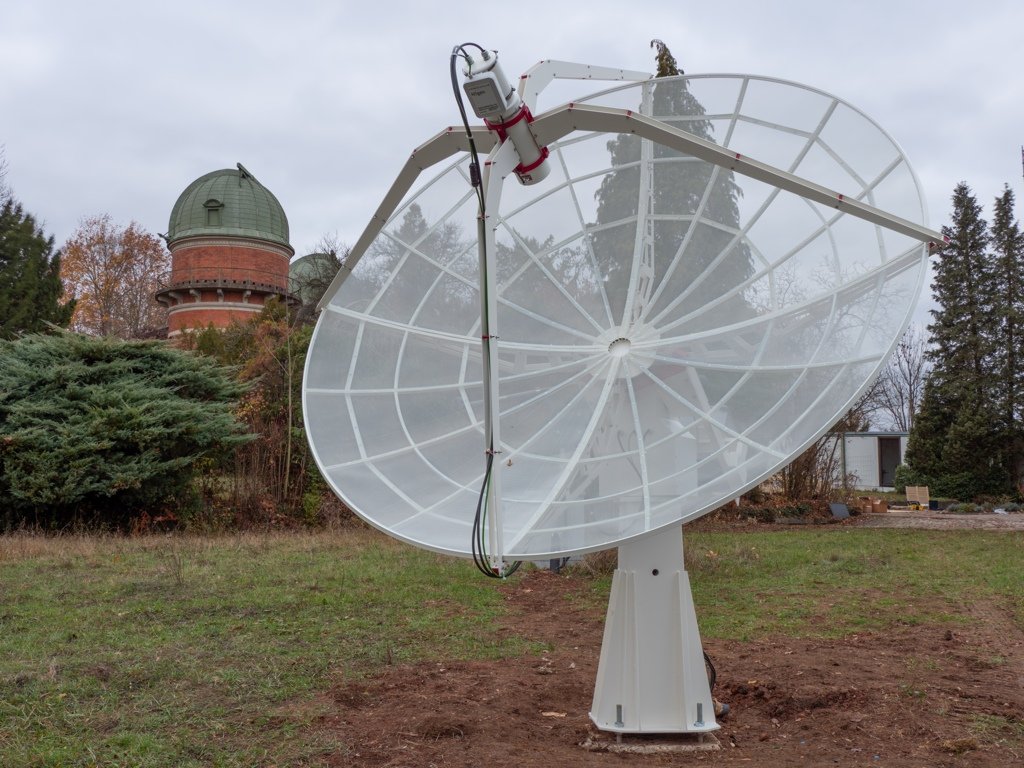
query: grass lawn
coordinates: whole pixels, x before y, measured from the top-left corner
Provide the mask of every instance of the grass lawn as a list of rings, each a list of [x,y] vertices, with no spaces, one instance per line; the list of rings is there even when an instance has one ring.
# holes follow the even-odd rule
[[[335,707],[322,693],[344,676],[363,675],[388,664],[422,659],[493,658],[542,651],[523,639],[493,632],[494,620],[503,612],[503,593],[465,562],[415,550],[371,532],[247,535],[206,538],[0,537],[0,766],[253,766],[318,764],[316,756],[343,747],[315,729],[316,718]],[[743,640],[763,636],[838,635],[914,622],[966,622],[962,608],[974,595],[1005,604],[1024,627],[1024,536],[1011,533],[829,529],[761,533],[701,533],[687,536],[687,555],[704,636]],[[604,604],[609,578],[596,578],[576,597]]]
[[[463,562],[412,549],[368,531],[343,534],[245,535],[221,538],[0,538],[0,766],[239,766],[293,764],[335,745],[311,741],[304,727],[321,713],[313,696],[343,675],[361,675],[385,664],[430,657],[487,658],[530,651],[525,642],[492,633],[493,619],[501,609],[502,595]]]
[[[702,635],[747,641],[764,635],[807,636],[837,636],[907,624],[969,622],[963,607],[976,598],[1004,603],[1019,625],[1024,628],[1024,534],[1008,532],[938,531],[826,527],[795,532],[773,532],[744,534],[706,533],[687,536],[687,558]]]

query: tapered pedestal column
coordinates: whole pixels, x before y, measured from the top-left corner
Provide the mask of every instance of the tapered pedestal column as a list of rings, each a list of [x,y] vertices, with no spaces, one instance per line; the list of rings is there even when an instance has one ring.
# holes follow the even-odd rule
[[[701,733],[717,729],[689,581],[683,558],[681,527],[672,527],[618,547],[618,567],[614,574],[590,718],[599,729],[619,733]]]

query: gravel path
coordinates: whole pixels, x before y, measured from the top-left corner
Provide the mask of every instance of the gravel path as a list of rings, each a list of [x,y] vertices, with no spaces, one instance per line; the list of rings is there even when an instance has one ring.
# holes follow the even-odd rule
[[[1024,531],[1024,514],[941,514],[925,511],[899,510],[891,510],[885,513],[863,514],[855,518],[857,527],[892,528],[912,528],[942,530],[974,529],[993,530],[1007,530]]]

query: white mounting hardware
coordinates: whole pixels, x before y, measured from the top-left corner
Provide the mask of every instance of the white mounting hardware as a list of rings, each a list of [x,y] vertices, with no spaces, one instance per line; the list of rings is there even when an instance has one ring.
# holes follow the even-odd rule
[[[474,61],[463,73],[468,77],[463,86],[476,115],[484,120],[488,127],[496,133],[501,142],[509,139],[518,154],[519,163],[514,170],[519,181],[526,185],[537,184],[549,175],[548,147],[539,145],[530,127],[533,117],[529,108],[520,97],[519,93],[510,85],[498,61],[497,52],[486,52],[487,58]]]

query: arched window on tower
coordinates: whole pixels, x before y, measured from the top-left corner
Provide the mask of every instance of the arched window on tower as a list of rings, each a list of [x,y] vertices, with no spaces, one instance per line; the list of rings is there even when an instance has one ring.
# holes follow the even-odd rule
[[[206,210],[206,226],[221,226],[221,212],[225,205],[221,201],[210,198],[203,205]]]

